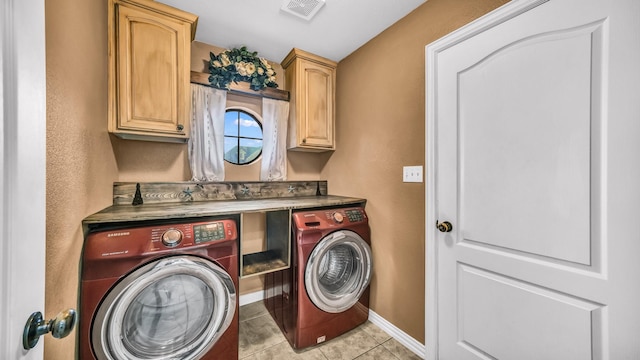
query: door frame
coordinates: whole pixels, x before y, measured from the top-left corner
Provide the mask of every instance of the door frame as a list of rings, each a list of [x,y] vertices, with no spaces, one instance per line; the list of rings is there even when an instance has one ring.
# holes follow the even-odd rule
[[[437,139],[436,134],[438,110],[435,106],[438,95],[435,91],[437,83],[438,64],[437,60],[439,53],[482,32],[492,28],[550,0],[512,0],[504,5],[449,34],[425,46],[425,69],[426,73],[425,126],[426,151],[425,156],[426,163],[425,224],[425,318],[425,346],[426,360],[438,360],[439,348],[438,321],[438,259],[437,255],[438,247],[436,222],[438,218],[437,213],[438,209],[437,186],[435,182],[435,172],[437,168]]]
[[[0,302],[0,316],[3,320],[0,326],[0,359],[42,359],[44,351],[43,338],[30,352],[22,349],[22,331],[29,315],[36,311],[44,312],[45,296],[45,278],[46,158],[46,74],[45,7],[44,0],[6,0],[0,4],[0,201]]]

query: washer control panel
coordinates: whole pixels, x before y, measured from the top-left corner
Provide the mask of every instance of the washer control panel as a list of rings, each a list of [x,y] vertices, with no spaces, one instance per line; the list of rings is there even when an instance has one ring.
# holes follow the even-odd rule
[[[235,219],[208,219],[201,221],[178,223],[173,222],[169,223],[101,231],[89,234],[85,246],[85,257],[104,258],[133,257],[144,254],[167,251],[171,252],[191,247],[201,247],[223,245],[230,241],[237,241],[238,233]]]
[[[148,228],[150,230],[151,246],[149,250],[154,251],[166,249],[176,249],[218,241],[227,240],[235,240],[237,237],[237,230],[235,221],[228,219],[217,220],[189,223],[165,225],[161,225]]]
[[[230,235],[233,233],[232,224],[228,222],[219,221],[205,224],[197,225],[193,226],[194,233],[195,243],[198,244],[211,241],[222,240],[226,239],[227,233]]]
[[[162,234],[162,242],[165,246],[170,247],[174,247],[176,246],[182,241],[183,235],[181,231],[176,229],[169,229]]]
[[[339,212],[334,212],[332,215],[333,220],[337,223],[342,223],[344,220],[344,216]]]

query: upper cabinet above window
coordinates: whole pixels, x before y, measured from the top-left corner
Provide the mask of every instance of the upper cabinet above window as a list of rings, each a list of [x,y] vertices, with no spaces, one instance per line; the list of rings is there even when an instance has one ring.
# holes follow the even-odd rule
[[[317,152],[335,150],[335,92],[337,63],[304,51],[294,48],[281,63],[285,71],[285,77],[286,89],[290,91],[290,104],[289,137],[288,146],[289,150],[313,151]]]
[[[190,44],[194,37],[198,17],[194,15],[154,1],[146,0],[109,0],[108,34],[109,38],[109,131],[122,138],[171,142],[186,142],[189,137],[189,125],[191,100],[190,83]]]

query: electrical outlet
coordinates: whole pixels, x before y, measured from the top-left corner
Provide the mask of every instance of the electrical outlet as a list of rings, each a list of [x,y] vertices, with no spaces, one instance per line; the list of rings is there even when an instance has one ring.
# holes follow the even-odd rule
[[[423,181],[423,167],[421,166],[404,166],[403,169],[403,182],[413,182],[422,183]]]

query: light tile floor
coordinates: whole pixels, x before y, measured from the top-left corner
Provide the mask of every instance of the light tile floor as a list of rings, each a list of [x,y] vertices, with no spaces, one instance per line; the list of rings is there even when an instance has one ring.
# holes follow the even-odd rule
[[[243,360],[284,360],[288,359],[313,360],[350,360],[354,359],[363,360],[373,359],[378,360],[416,360],[420,358],[371,322],[367,322],[359,327],[337,338],[316,346],[298,351],[294,351],[264,306],[263,302],[259,301],[240,307],[239,358]]]

